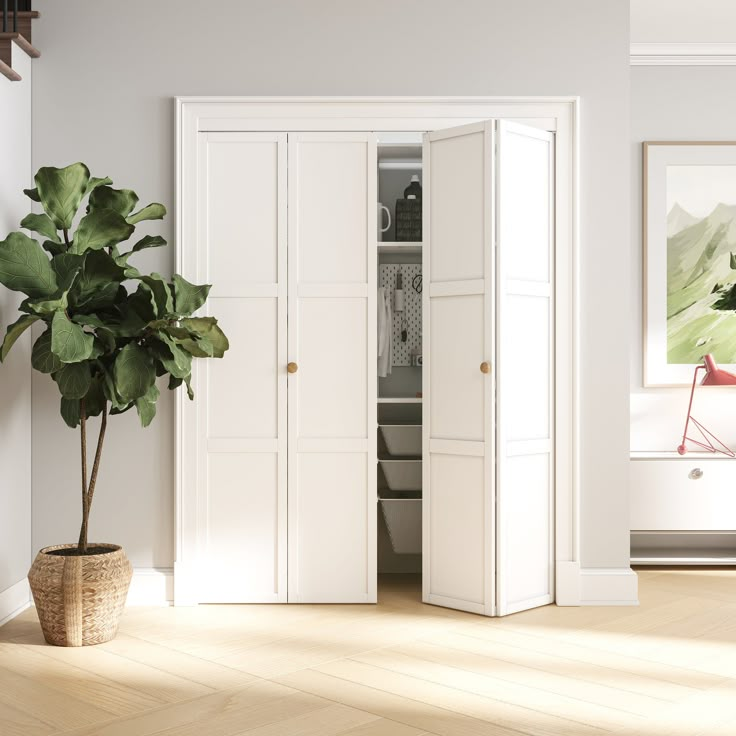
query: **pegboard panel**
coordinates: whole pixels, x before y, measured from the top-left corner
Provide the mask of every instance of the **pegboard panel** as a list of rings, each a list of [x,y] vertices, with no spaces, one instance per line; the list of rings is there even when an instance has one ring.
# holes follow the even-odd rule
[[[393,366],[411,366],[410,353],[415,348],[421,351],[421,289],[422,269],[421,264],[380,264],[380,285],[386,289],[390,296],[392,309],[395,307],[395,297],[397,275],[401,272],[403,279],[404,303],[405,308],[403,313],[393,312]],[[407,330],[407,341],[403,343],[401,339],[402,323],[403,316],[403,323]]]

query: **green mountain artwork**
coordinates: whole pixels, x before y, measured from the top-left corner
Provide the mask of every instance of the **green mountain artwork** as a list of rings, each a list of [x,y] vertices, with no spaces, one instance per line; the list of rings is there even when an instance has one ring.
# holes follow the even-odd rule
[[[667,359],[670,364],[698,364],[705,353],[712,353],[718,363],[736,364],[736,258],[730,254],[736,253],[736,205],[718,204],[707,217],[696,218],[675,202],[667,218]]]

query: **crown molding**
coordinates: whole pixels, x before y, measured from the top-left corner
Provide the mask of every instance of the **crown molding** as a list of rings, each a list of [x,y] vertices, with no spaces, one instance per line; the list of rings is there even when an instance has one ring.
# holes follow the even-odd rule
[[[630,62],[632,66],[731,66],[736,65],[736,43],[632,43],[630,47]]]

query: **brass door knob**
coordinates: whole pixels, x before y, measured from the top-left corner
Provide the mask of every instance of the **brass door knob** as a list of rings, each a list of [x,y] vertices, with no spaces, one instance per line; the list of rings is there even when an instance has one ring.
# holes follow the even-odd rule
[[[298,371],[298,367],[297,363],[293,362],[289,362],[287,366],[287,370],[289,374],[294,374]]]
[[[491,371],[491,365],[489,362],[485,361],[480,364],[480,371],[485,374],[489,374]]]

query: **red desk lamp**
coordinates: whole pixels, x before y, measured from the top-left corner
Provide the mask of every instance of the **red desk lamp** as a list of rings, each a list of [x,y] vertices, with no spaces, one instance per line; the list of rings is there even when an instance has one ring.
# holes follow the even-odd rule
[[[680,455],[684,455],[687,451],[686,441],[688,441],[700,448],[712,453],[719,453],[731,457],[736,457],[736,453],[729,448],[718,438],[693,417],[691,413],[695,389],[697,384],[698,371],[705,370],[705,375],[700,385],[736,385],[736,375],[718,367],[712,355],[708,354],[703,357],[703,364],[695,367],[688,409],[682,441],[677,450]],[[702,440],[689,437],[687,433],[690,422],[696,427],[702,436]]]

